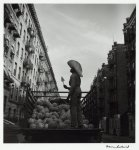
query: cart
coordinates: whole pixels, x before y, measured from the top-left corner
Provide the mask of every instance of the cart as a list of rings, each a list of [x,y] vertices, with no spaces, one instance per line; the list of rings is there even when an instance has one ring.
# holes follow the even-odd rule
[[[24,135],[25,139],[24,143],[100,143],[101,141],[102,134],[101,129],[97,128],[89,129],[31,129],[28,127],[27,118],[29,118],[32,112],[35,105],[35,103],[37,99],[37,97],[47,97],[46,94],[46,92],[45,91],[43,96],[40,92],[36,91],[36,93],[29,90],[27,90],[27,94],[25,104],[24,102],[25,118],[20,123],[21,129],[20,127],[20,132]],[[63,98],[62,103],[67,103]],[[39,94],[35,94],[38,93],[40,93]],[[63,92],[66,93],[68,92]],[[61,102],[60,100],[59,103]]]

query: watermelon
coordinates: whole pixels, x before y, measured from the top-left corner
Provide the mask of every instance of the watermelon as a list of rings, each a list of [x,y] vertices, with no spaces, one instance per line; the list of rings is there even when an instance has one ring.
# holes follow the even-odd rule
[[[56,129],[58,125],[56,121],[53,120],[48,123],[48,128],[52,129]]]
[[[30,128],[35,129],[37,127],[35,123],[31,123],[30,126]]]

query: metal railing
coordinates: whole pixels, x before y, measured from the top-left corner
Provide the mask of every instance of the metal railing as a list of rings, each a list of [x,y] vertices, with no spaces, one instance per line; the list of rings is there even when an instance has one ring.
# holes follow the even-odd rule
[[[31,91],[35,98],[36,96],[37,98],[40,97],[59,97],[66,98],[67,97],[69,92],[67,91]],[[60,94],[67,94],[67,96],[57,96]],[[80,92],[83,94],[87,94],[89,92]],[[59,94],[57,95],[48,95],[50,94]],[[80,97],[83,98],[85,98],[85,96]]]
[[[98,122],[98,117],[97,104],[96,95],[93,90],[90,90],[82,100],[82,106],[83,114],[85,115],[85,119],[86,117],[89,121],[89,122],[93,123],[95,127],[98,127],[99,123]]]

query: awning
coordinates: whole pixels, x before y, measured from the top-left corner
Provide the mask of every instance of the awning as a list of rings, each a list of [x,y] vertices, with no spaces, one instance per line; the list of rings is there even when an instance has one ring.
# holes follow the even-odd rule
[[[10,73],[4,66],[4,82],[6,80],[11,83],[14,83],[14,81],[11,77]]]

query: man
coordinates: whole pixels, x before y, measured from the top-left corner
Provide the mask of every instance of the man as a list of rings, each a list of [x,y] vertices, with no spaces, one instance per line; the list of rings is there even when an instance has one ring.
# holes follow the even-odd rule
[[[71,127],[74,128],[82,128],[83,124],[82,121],[82,117],[81,102],[80,103],[81,95],[81,87],[80,89],[81,81],[80,76],[83,76],[78,72],[81,71],[79,72],[83,71],[81,69],[81,65],[79,68],[79,65],[77,61],[72,61],[74,60],[68,62],[68,63],[71,68],[70,72],[73,74],[71,75],[69,83],[70,87],[68,87],[65,85],[64,84],[64,88],[69,90],[69,94],[67,98],[68,101],[70,97],[70,104],[71,120]]]

